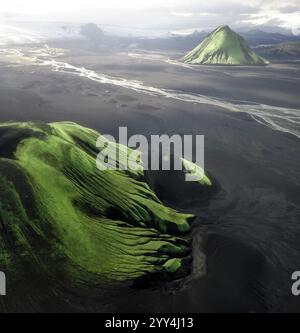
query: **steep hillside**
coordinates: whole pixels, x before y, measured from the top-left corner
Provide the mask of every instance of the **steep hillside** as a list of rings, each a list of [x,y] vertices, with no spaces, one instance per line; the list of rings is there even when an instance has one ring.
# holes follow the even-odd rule
[[[221,26],[208,35],[202,43],[186,55],[182,60],[184,63],[208,65],[266,65],[268,62],[251,50],[244,39],[227,26]]]

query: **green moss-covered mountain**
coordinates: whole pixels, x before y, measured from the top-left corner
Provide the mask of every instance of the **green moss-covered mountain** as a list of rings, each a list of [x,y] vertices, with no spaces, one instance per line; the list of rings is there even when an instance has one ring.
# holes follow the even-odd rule
[[[0,125],[0,270],[6,272],[12,282],[21,280],[21,275],[36,276],[45,275],[59,281],[64,281],[69,285],[96,283],[100,281],[128,281],[154,273],[174,274],[182,268],[183,258],[189,255],[190,249],[188,242],[177,236],[188,231],[191,214],[181,214],[163,204],[146,182],[143,170],[139,171],[100,171],[96,166],[96,157],[99,153],[95,146],[100,133],[69,122],[47,124],[36,122],[26,123],[5,123]],[[118,154],[128,154],[127,147],[117,145]],[[201,186],[211,186],[210,180],[206,177],[207,183]]]
[[[194,49],[181,59],[185,63],[207,65],[264,65],[268,64],[268,61],[259,56],[252,50],[250,48],[242,37],[233,31],[227,26],[220,26],[211,33]]]

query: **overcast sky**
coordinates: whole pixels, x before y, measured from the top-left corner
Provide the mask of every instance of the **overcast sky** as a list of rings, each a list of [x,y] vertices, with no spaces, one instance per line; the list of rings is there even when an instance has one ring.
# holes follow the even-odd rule
[[[49,1],[33,0],[1,0],[0,13],[16,13],[34,15],[42,19],[77,21],[93,21],[99,24],[106,24],[153,29],[166,29],[170,31],[188,31],[196,29],[210,29],[222,24],[229,24],[234,27],[257,25],[269,25],[297,29],[300,24],[300,0],[222,0],[104,0],[53,0]]]

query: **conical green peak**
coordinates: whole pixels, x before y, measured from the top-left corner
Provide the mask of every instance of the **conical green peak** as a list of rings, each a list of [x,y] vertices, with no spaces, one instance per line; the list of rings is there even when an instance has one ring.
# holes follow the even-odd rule
[[[269,63],[253,51],[242,37],[231,29],[228,25],[222,25],[217,28],[206,37],[203,42],[185,56],[182,60],[183,62],[191,64],[216,65],[265,65]]]
[[[219,26],[216,30],[217,31],[226,30],[224,31],[229,31],[233,32],[233,30],[227,25],[223,25]]]

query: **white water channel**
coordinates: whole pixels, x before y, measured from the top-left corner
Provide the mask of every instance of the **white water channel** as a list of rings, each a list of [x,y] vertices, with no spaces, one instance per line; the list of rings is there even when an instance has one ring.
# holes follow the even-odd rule
[[[132,80],[128,80],[124,78],[111,76],[104,74],[82,67],[75,66],[68,63],[56,60],[57,54],[52,49],[47,46],[44,48],[31,50],[26,52],[26,57],[30,56],[35,63],[41,65],[50,67],[53,71],[81,77],[103,84],[107,84],[121,87],[132,90],[138,93],[146,94],[157,97],[162,97],[181,101],[189,103],[206,104],[217,106],[235,112],[245,112],[258,122],[275,130],[292,134],[300,138],[300,110],[296,109],[272,106],[264,104],[252,103],[240,101],[235,102],[229,101],[214,97],[197,94],[186,93],[179,90],[174,90],[158,88],[147,85],[140,81]],[[10,52],[20,54],[19,50],[10,50]]]

